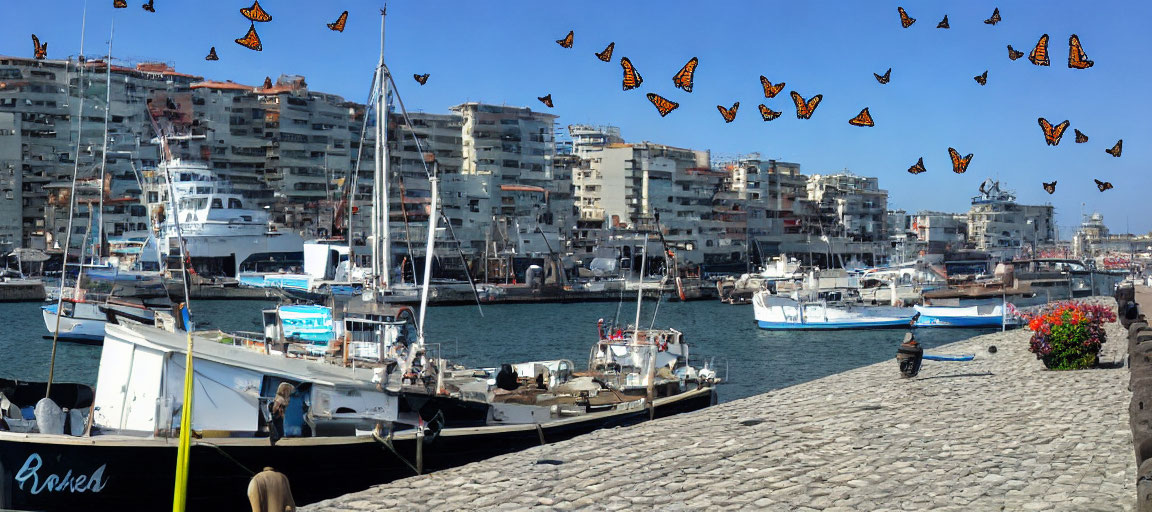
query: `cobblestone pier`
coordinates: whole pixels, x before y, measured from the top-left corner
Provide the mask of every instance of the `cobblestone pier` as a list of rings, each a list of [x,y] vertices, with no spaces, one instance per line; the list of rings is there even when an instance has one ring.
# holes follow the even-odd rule
[[[1128,370],[1121,365],[1127,332],[1113,322],[1101,355],[1102,369],[1071,372],[1049,372],[1027,349],[1028,330],[989,334],[928,351],[939,354],[976,353],[974,362],[926,362],[916,379],[901,379],[894,360],[720,405],[699,412],[596,433],[428,475],[401,480],[303,508],[309,511],[362,510],[522,510],[619,509],[702,510],[1131,510],[1134,506],[1136,470],[1128,417]],[[893,334],[893,358],[900,334]]]

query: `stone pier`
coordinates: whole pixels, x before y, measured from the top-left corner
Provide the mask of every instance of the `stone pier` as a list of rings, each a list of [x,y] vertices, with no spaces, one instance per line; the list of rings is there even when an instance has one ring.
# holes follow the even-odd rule
[[[1122,365],[1127,333],[1113,322],[1101,358],[1104,368],[1071,372],[1048,371],[1027,349],[1030,332],[1021,330],[986,335],[927,351],[936,354],[975,353],[973,362],[925,362],[917,379],[902,379],[893,360],[687,414],[624,428],[610,429],[441,472],[404,479],[303,508],[310,511],[361,510],[574,510],[895,510],[1132,510],[1135,500],[1135,464],[1128,418],[1128,372]]]

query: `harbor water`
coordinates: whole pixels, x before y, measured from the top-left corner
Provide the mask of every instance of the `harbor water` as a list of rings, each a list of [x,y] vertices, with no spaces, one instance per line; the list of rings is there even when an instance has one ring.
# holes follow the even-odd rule
[[[707,362],[727,381],[718,388],[719,400],[728,401],[770,391],[894,358],[906,329],[825,332],[811,331],[767,331],[756,327],[751,306],[733,306],[714,301],[658,303],[646,300],[641,316],[641,326],[670,327],[684,332],[694,365]],[[585,368],[597,333],[597,319],[629,325],[635,321],[635,299],[616,303],[535,304],[474,306],[450,306],[429,308],[427,338],[434,356],[438,345],[444,357],[465,365],[488,367],[531,360],[570,359],[577,368]],[[47,338],[39,303],[0,303],[0,324],[4,333],[0,338],[0,377],[32,380],[47,380],[52,341]],[[198,329],[221,329],[227,331],[261,331],[260,310],[276,305],[269,301],[207,300],[192,303],[193,319]],[[61,342],[58,347],[55,381],[95,385],[101,347]],[[928,349],[991,331],[966,329],[919,329],[916,336]],[[891,372],[898,374],[895,361]]]

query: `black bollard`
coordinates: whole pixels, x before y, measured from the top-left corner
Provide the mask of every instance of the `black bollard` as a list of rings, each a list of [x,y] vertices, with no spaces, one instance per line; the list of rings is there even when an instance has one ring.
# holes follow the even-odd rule
[[[920,370],[923,356],[923,349],[915,339],[912,333],[906,333],[904,341],[900,346],[896,356],[901,374],[904,378],[911,378],[916,376]]]

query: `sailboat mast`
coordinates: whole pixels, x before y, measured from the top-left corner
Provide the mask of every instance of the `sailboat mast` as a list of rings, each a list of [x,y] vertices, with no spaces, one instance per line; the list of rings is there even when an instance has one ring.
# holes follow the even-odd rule
[[[104,196],[104,184],[106,177],[106,170],[108,146],[108,140],[111,99],[111,77],[112,73],[111,64],[112,41],[114,36],[114,19],[111,24],[110,37],[108,44],[108,55],[105,62],[106,72],[106,97],[102,155],[98,188],[99,192],[99,215],[97,229],[97,243],[99,248],[96,252],[97,261],[105,250],[104,234],[103,230]]]
[[[77,114],[77,135],[75,149],[73,156],[74,167],[69,197],[69,214],[63,250],[62,265],[58,296],[56,308],[56,316],[49,370],[49,374],[44,396],[49,398],[51,388],[54,378],[54,366],[57,349],[62,310],[64,290],[67,273],[68,254],[72,232],[76,201],[76,186],[78,174],[84,107],[84,78],[83,74],[84,64],[83,50],[86,25],[86,5],[85,3],[82,19],[80,50],[78,57],[78,68],[77,93],[80,99]],[[78,261],[82,266],[83,260],[83,252],[78,257]]]
[[[382,8],[381,12],[380,53],[377,72],[378,93],[376,99],[376,112],[377,120],[375,162],[375,185],[373,189],[374,247],[373,271],[379,288],[386,289],[390,288],[390,267],[389,188],[386,168],[388,164],[387,143],[387,127],[388,119],[386,101],[388,86],[384,61],[385,12]]]

